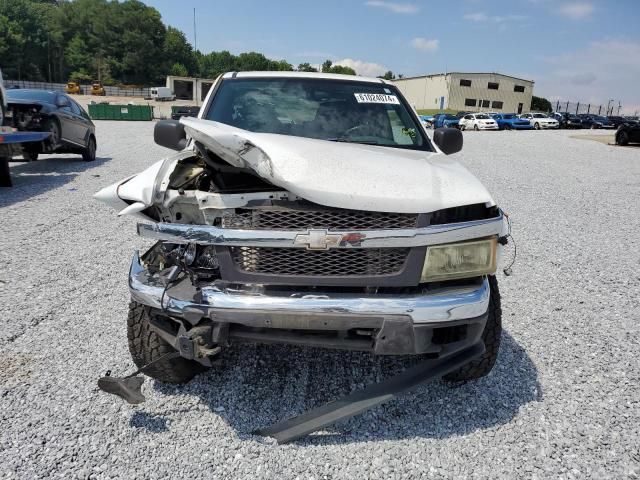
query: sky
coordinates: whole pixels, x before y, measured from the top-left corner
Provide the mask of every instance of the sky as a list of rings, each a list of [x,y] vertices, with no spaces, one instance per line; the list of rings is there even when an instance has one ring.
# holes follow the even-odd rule
[[[306,0],[142,0],[147,4],[158,9],[165,23],[183,31],[192,44],[194,40],[193,9],[196,9],[197,49],[203,52],[226,50],[236,54],[248,51],[260,52],[273,59],[284,59],[295,66],[304,62],[318,64],[329,58],[335,63],[353,67],[359,75],[378,76],[388,70],[408,76],[454,71],[469,72],[498,72],[535,81],[534,95],[543,96],[554,102],[558,100],[595,104],[622,103],[622,112],[634,113],[640,109],[640,0],[460,0],[438,1],[414,0],[325,0],[321,2]]]

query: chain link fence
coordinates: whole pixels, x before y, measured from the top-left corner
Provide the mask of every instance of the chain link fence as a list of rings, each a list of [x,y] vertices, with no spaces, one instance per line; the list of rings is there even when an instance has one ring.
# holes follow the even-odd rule
[[[553,110],[557,112],[567,112],[573,114],[590,114],[607,116],[610,115],[620,115],[622,111],[622,105],[619,103],[611,102],[607,105],[591,104],[587,103],[563,101],[559,100],[552,102],[551,101]]]
[[[15,80],[5,79],[4,82],[5,88],[16,88],[37,89],[64,92],[67,84],[61,83],[33,82],[34,81]],[[150,88],[141,88],[110,86],[103,86],[105,90],[105,95],[114,96],[118,96],[141,97],[146,98],[150,97]],[[80,86],[83,94],[91,95],[91,84],[81,84]]]

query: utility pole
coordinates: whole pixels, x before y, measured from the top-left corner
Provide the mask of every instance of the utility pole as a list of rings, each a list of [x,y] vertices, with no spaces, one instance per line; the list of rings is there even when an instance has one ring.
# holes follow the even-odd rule
[[[193,19],[194,39],[194,51],[197,51],[197,41],[196,22],[196,9],[194,6],[193,13]]]
[[[194,6],[193,13],[193,18],[194,40],[194,51],[197,51],[197,41],[196,18],[196,9]],[[197,106],[199,106],[199,98],[198,85],[197,72],[194,83],[193,97]]]

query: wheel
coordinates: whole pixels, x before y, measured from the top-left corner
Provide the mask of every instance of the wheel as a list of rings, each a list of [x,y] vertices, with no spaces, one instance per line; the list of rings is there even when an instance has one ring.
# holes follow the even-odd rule
[[[474,125],[474,130],[477,131],[479,131],[479,128],[477,124]]]
[[[57,119],[53,118],[46,120],[43,125],[43,131],[50,132],[49,142],[54,149],[60,142],[61,136],[61,130],[60,125]]]
[[[37,161],[38,157],[38,156],[40,152],[37,150],[26,148],[22,149],[22,154],[24,161],[28,162],[32,162]]]
[[[534,129],[536,130],[540,130],[540,126],[538,122],[537,121],[534,125]]]
[[[88,162],[96,160],[96,141],[92,134],[89,138],[87,147],[83,150],[82,154],[83,160]]]
[[[511,130],[512,128],[510,124],[505,124],[504,127],[505,130]]]
[[[490,373],[496,362],[498,355],[501,339],[502,330],[501,317],[501,299],[496,276],[489,276],[490,294],[487,323],[482,334],[482,338],[485,344],[485,353],[481,356],[465,365],[458,370],[444,376],[444,380],[457,382],[476,379],[485,376]]]
[[[134,362],[139,368],[164,355],[175,351],[172,346],[159,337],[150,327],[151,313],[150,308],[131,300],[129,307],[127,326],[127,333],[129,349]],[[179,357],[154,364],[145,370],[145,374],[164,383],[186,383],[199,373],[205,370],[204,366],[196,362]]]
[[[618,131],[615,137],[616,144],[619,145],[624,146],[628,145],[629,141],[629,137],[626,131]]]
[[[596,129],[597,128],[595,124],[591,124],[591,128],[590,126],[591,129]]]
[[[460,129],[461,131],[465,131],[466,129],[466,125],[462,124],[464,125],[460,125]]]

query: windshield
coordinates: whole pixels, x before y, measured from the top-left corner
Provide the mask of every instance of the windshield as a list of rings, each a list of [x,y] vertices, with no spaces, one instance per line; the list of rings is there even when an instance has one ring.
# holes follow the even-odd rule
[[[402,148],[430,150],[429,144],[404,103],[398,96],[396,88],[390,85],[364,82],[305,78],[237,78],[223,80],[206,115],[207,119],[223,123],[252,132],[279,134],[334,141],[360,143]]]
[[[37,101],[51,103],[55,103],[56,93],[42,90],[20,89],[11,89],[6,92],[8,100],[22,100]]]
[[[488,115],[484,114],[480,114],[475,116],[476,119],[490,119],[490,117]]]
[[[504,114],[503,113],[502,118],[507,119],[514,119],[518,117],[514,114]]]
[[[444,117],[444,119],[449,120],[458,120],[458,117],[455,116],[450,114],[446,114]]]
[[[549,118],[545,115],[540,113],[535,113],[537,114],[533,114],[533,118]]]

